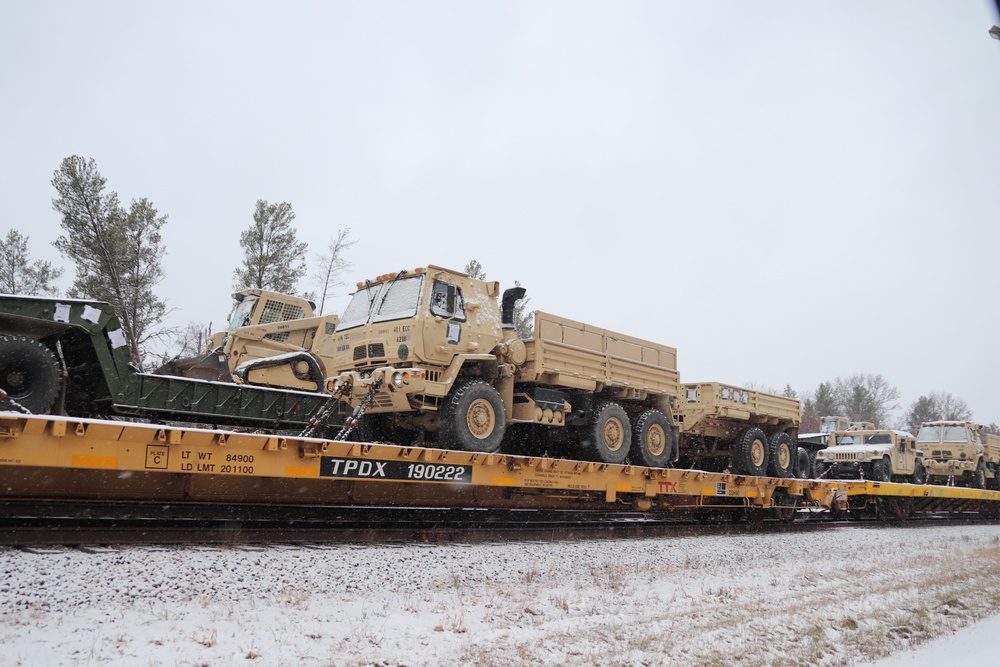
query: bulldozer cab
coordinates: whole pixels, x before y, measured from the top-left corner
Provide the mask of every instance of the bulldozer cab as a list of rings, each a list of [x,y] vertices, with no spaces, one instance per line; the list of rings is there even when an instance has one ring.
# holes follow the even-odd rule
[[[234,305],[229,318],[229,332],[232,333],[237,328],[312,317],[314,313],[314,305],[309,301],[302,298],[259,289],[247,289],[233,294]]]

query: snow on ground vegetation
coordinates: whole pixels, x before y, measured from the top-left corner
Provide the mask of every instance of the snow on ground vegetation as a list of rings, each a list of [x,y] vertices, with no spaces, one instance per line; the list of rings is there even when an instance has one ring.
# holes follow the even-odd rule
[[[378,666],[471,665],[850,665],[904,650],[1000,610],[1000,525],[963,526],[847,527],[803,531],[611,540],[422,545],[236,548],[123,548],[119,550],[0,550],[0,665],[251,665]]]

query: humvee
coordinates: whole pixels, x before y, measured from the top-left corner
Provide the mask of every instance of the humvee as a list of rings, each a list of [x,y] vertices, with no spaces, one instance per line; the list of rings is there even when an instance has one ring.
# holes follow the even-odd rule
[[[829,436],[829,446],[816,453],[816,472],[818,478],[852,479],[856,478],[884,482],[910,482],[916,484],[927,484],[927,471],[924,462],[924,452],[916,448],[916,438],[911,434],[903,431],[854,428],[842,431],[834,431]]]

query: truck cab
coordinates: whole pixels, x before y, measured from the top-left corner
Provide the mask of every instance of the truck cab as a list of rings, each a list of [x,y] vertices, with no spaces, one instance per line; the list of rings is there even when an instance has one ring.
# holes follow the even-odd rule
[[[983,433],[983,426],[971,422],[957,421],[923,422],[917,436],[917,443],[927,451],[927,467],[931,481],[951,485],[964,485],[982,489],[988,486],[1000,490],[1000,438]]]
[[[850,479],[865,479],[882,482],[907,482],[924,485],[927,481],[927,472],[924,460],[924,451],[917,449],[916,438],[908,432],[857,427],[851,427],[846,430],[835,430],[828,435],[828,447],[816,453],[816,475],[821,478]]]

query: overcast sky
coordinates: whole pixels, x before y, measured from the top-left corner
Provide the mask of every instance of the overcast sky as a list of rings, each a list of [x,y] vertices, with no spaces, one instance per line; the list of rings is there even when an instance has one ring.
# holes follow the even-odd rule
[[[505,288],[519,280],[538,309],[677,347],[682,381],[728,381],[812,391],[821,382],[858,372],[882,374],[901,391],[903,408],[927,391],[947,391],[967,401],[980,421],[1000,423],[1000,266],[1000,43],[986,33],[999,19],[993,1],[777,2],[186,2],[0,2],[0,192],[5,213],[0,234],[14,228],[28,235],[31,255],[66,267],[62,287],[71,283],[73,269],[50,244],[63,232],[51,206],[53,173],[67,155],[90,157],[124,203],[147,196],[168,219],[162,296],[174,310],[168,324],[225,323],[242,231],[250,225],[256,199],[293,204],[299,237],[319,253],[341,227],[353,231],[348,282],[430,263],[461,269],[474,258]],[[346,306],[346,286],[328,311]]]

